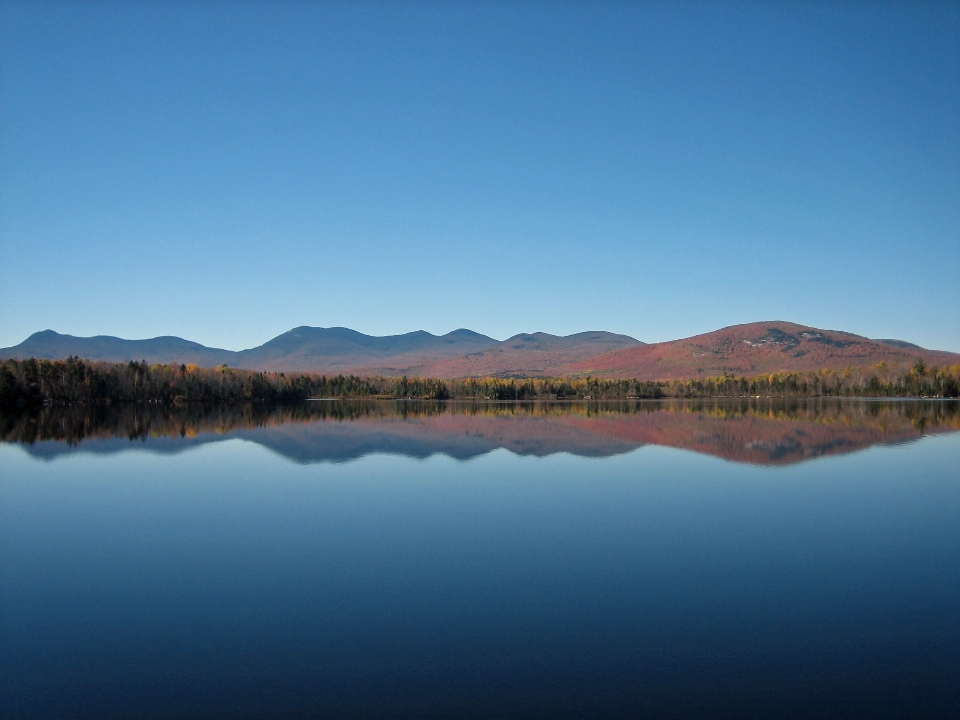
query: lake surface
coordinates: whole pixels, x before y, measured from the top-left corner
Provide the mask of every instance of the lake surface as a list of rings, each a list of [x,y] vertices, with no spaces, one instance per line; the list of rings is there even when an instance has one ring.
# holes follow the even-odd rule
[[[316,402],[293,408],[56,409],[0,416],[0,716],[5,717],[676,717],[733,718],[960,717],[960,412],[955,401],[806,401],[754,402],[481,404],[394,402]]]

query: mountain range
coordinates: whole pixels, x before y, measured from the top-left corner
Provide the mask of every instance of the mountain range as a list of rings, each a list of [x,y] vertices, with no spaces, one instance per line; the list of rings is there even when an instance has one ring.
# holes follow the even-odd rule
[[[930,350],[900,340],[872,339],[845,332],[825,330],[781,321],[770,321],[738,325],[685,339],[649,344],[625,335],[595,330],[561,337],[545,333],[519,334],[502,341],[462,328],[440,336],[423,331],[391,336],[371,336],[346,328],[297,327],[255,348],[239,351],[212,348],[171,335],[136,341],[109,336],[77,337],[46,330],[34,334],[15,347],[0,349],[0,358],[26,358],[65,359],[71,356],[103,361],[145,360],[151,363],[215,365],[270,371],[396,376],[463,377],[478,376],[523,377],[572,375],[655,380],[686,379],[730,373],[740,375],[833,368],[863,367],[885,362],[890,366],[911,365],[919,359],[936,366],[960,364],[960,353]]]

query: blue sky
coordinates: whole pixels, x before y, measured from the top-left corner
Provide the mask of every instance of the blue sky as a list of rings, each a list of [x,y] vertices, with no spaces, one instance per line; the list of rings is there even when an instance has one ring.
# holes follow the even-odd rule
[[[753,320],[780,319],[960,352],[960,4],[674,3],[172,4],[0,4],[0,346],[15,344],[39,329],[140,338],[170,333],[231,350],[256,345],[296,325],[347,326],[373,335],[467,327],[499,338],[538,330],[561,334],[601,328],[659,342]]]

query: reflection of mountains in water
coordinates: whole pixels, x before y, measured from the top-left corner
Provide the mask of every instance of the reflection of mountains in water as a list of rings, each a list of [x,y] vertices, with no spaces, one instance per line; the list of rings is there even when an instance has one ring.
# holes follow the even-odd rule
[[[801,399],[781,401],[669,401],[661,402],[496,404],[364,401],[314,402],[288,408],[226,407],[151,407],[45,408],[39,412],[0,416],[0,436],[4,441],[25,443],[32,456],[51,458],[78,451],[108,453],[135,448],[171,454],[202,444],[236,437],[255,442],[299,463],[347,461],[377,452],[424,458],[437,453],[464,460],[501,448],[520,455],[544,456],[562,452],[591,457],[604,457],[623,453],[650,444],[686,449],[735,461],[766,465],[788,464],[826,455],[847,453],[874,445],[906,442],[925,434],[960,431],[960,412],[956,401],[884,401]]]

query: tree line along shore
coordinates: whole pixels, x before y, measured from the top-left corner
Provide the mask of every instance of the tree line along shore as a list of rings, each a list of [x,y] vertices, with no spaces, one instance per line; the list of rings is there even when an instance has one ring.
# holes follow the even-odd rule
[[[220,403],[293,403],[315,398],[423,399],[542,400],[586,399],[591,400],[770,396],[777,397],[957,397],[960,392],[960,365],[928,368],[921,359],[908,369],[888,367],[883,363],[866,368],[777,373],[748,377],[730,375],[686,380],[654,381],[638,379],[570,378],[436,378],[331,376],[309,373],[262,372],[226,367],[204,368],[193,365],[150,364],[146,362],[110,363],[71,358],[67,360],[7,360],[0,362],[0,406],[21,406],[43,404],[104,404],[134,402],[167,403],[205,402]]]

